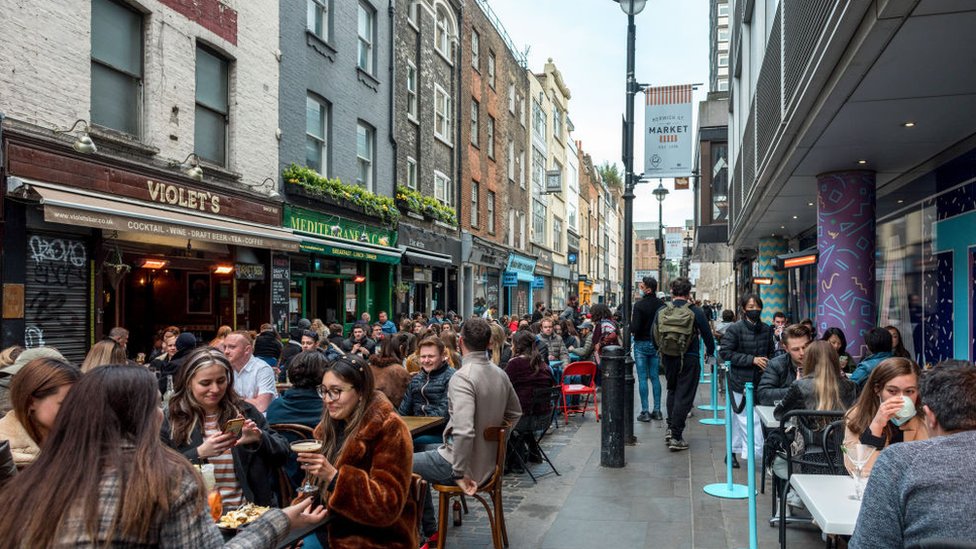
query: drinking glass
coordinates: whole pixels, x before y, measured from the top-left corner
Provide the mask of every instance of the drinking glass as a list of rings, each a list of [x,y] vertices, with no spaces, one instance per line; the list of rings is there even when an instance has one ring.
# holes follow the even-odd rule
[[[855,494],[849,497],[855,500],[861,500],[863,496],[864,486],[863,469],[876,449],[874,446],[862,444],[858,442],[852,442],[847,444],[843,447],[843,451],[851,462],[853,471],[851,473],[855,483]]]
[[[322,448],[322,441],[311,439],[303,439],[292,442],[290,445],[291,450],[296,453],[312,453],[321,452]],[[304,499],[307,497],[311,497],[320,490],[311,481],[310,473],[306,473],[303,483],[297,490],[299,499]]]

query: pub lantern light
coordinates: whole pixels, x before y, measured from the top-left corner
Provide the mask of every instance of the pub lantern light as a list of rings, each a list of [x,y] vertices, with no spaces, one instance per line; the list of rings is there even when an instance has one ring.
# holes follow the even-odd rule
[[[97,147],[94,143],[89,134],[90,129],[87,121],[83,119],[78,119],[68,130],[56,130],[55,133],[64,134],[69,134],[75,131],[80,123],[83,127],[79,131],[71,147],[79,153],[88,154],[93,154],[97,152]]]
[[[203,171],[199,163],[199,157],[194,153],[190,153],[183,161],[179,163],[179,167],[182,172],[189,177],[197,181],[203,181]]]
[[[214,270],[214,273],[218,275],[226,275],[231,273],[235,270],[233,265],[217,265]]]

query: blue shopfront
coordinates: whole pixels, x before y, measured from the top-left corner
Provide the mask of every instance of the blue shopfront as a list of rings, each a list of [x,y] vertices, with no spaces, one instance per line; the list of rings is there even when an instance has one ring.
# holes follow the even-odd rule
[[[532,301],[536,277],[534,273],[537,260],[511,252],[509,256],[506,269],[503,273],[503,286],[506,291],[506,305],[505,310],[506,314],[519,316],[529,314]]]
[[[934,364],[950,358],[976,360],[976,293],[976,150],[969,152],[914,180],[897,190],[878,199],[877,258],[876,283],[879,311],[879,326],[897,326],[908,351],[922,364]]]

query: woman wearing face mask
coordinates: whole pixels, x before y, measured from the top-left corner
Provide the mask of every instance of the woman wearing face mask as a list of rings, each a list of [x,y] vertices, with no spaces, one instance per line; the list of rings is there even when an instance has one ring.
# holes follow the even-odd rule
[[[727,376],[729,390],[733,394],[736,411],[732,432],[733,466],[737,465],[734,454],[739,453],[744,460],[747,456],[747,418],[744,412],[744,385],[750,381],[756,387],[774,351],[774,342],[772,328],[761,321],[762,301],[756,294],[744,294],[740,300],[742,319],[727,328],[721,340],[719,353],[722,361],[730,362],[730,369]],[[761,423],[757,417],[754,417],[754,444],[757,455],[762,455],[763,440]]]
[[[845,445],[857,442],[875,447],[877,451],[872,454],[864,469],[864,474],[868,475],[880,451],[894,443],[929,439],[929,434],[920,412],[918,385],[920,372],[918,366],[909,359],[894,357],[884,360],[872,371],[856,403],[846,415]],[[848,470],[853,465],[845,459]]]

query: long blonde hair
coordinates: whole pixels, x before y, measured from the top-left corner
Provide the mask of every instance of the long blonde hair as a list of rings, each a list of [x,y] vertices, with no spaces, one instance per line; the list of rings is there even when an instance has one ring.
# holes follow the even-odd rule
[[[817,398],[816,410],[843,410],[845,406],[840,396],[840,374],[839,357],[832,345],[825,341],[813,341],[807,348],[803,363],[803,376],[813,378],[815,391]]]
[[[90,350],[82,363],[80,368],[83,373],[90,372],[93,368],[104,365],[113,364],[126,364],[127,360],[124,348],[119,343],[114,340],[106,338],[95,343]]]
[[[489,348],[491,352],[491,362],[497,365],[501,365],[502,352],[506,338],[504,330],[498,323],[490,323],[491,335],[489,342]]]

